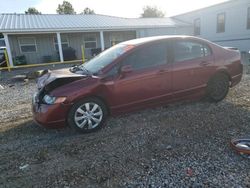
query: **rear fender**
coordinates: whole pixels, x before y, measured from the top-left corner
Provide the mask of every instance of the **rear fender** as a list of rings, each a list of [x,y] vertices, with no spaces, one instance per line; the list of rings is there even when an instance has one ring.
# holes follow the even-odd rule
[[[232,78],[229,71],[228,71],[227,67],[223,66],[224,67],[219,67],[215,70],[217,71],[212,75],[212,77],[217,74],[223,74],[227,75],[230,81],[232,80]]]

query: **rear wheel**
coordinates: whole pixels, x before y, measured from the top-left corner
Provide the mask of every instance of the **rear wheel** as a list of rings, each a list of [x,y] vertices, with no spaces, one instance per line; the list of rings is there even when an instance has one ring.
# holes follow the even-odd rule
[[[84,133],[89,133],[95,131],[100,128],[101,128],[107,116],[107,111],[106,107],[102,101],[98,99],[94,98],[90,98],[88,99],[82,100],[73,105],[73,106],[70,111],[68,117],[68,121],[69,125],[79,132]]]
[[[210,100],[210,101],[214,102],[218,102],[222,100],[227,96],[229,89],[229,78],[226,74],[222,73],[218,73],[212,77],[209,81],[207,85],[207,95]]]

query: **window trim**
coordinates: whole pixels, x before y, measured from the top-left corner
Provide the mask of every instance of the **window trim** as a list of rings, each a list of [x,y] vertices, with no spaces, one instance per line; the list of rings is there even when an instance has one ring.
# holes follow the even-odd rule
[[[217,25],[216,33],[225,33],[226,29],[226,13],[224,12],[220,13],[218,13],[217,16],[217,23],[216,21]],[[222,15],[224,16],[224,30],[223,31],[219,31],[219,16]]]
[[[93,49],[97,48],[97,38],[96,34],[90,34],[83,36],[84,46],[85,49]],[[95,44],[95,48],[86,48],[86,43],[90,42],[88,43],[93,42],[95,42],[96,46]],[[85,37],[94,37],[95,39],[95,41],[88,41],[90,40],[85,41]]]
[[[248,31],[250,28],[250,7],[248,7],[247,10],[247,22],[246,26],[248,27],[246,27]]]
[[[58,45],[57,36],[54,36],[53,39],[53,44],[55,52],[56,51],[60,51],[56,49],[56,44],[58,47]],[[61,45],[66,44],[67,44],[69,48],[69,38],[66,34],[65,37],[67,41],[68,42],[62,42],[61,40]],[[56,40],[57,42],[55,42],[55,38]],[[62,36],[61,37],[62,39]]]
[[[21,53],[37,53],[37,45],[36,38],[34,37],[18,37],[18,41],[19,47]],[[35,51],[27,52],[23,52],[22,50],[22,46],[35,46]],[[26,38],[31,39],[35,40],[34,41],[34,44],[21,44],[20,41],[22,39],[28,39]]]
[[[199,18],[195,18],[197,19],[194,19],[194,35],[197,36],[201,35],[201,19]],[[196,22],[199,21],[199,33],[197,33],[195,32],[196,30]]]

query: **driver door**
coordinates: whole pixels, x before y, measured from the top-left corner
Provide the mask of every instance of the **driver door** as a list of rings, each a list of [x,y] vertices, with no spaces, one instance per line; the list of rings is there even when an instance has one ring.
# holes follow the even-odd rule
[[[130,54],[125,57],[121,62],[121,66],[131,66],[131,71],[124,74],[122,73],[115,79],[114,83],[112,99],[115,102],[112,106],[113,110],[119,112],[124,112],[138,109],[159,104],[164,103],[171,99],[171,64],[168,64],[168,56],[167,52],[168,46],[166,41],[163,41],[151,44],[145,45],[134,51]]]

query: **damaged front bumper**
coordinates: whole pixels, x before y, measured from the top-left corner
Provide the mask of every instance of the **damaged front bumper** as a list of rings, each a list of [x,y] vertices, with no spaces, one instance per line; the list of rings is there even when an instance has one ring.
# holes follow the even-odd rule
[[[53,91],[70,83],[88,77],[87,75],[73,73],[67,68],[61,69],[52,71],[48,71],[42,74],[37,80],[38,92],[34,95],[32,103],[32,108],[34,121],[41,125],[45,127],[51,128],[55,128],[64,127],[67,123],[67,119],[68,113],[72,105],[71,103],[63,101],[58,101],[53,104],[47,103],[49,102],[44,101],[44,96],[49,95],[49,96],[53,95]],[[55,96],[53,97],[64,98],[66,101],[66,96]]]
[[[41,103],[40,104],[38,94],[35,94],[32,101],[32,104],[33,118],[36,123],[44,127],[49,128],[61,128],[66,126],[67,124],[67,115],[71,106],[71,104],[62,104],[64,103],[50,105]]]

